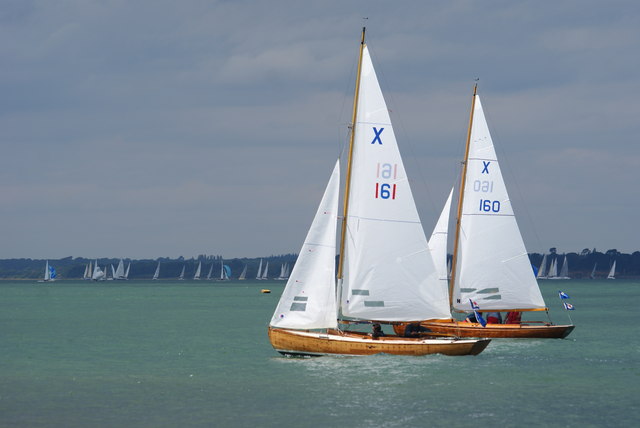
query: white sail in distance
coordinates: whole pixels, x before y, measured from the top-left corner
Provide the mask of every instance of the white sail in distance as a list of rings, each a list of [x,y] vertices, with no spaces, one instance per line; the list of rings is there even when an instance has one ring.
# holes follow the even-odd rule
[[[335,264],[338,203],[340,176],[339,163],[336,163],[332,174],[298,257],[273,316],[270,325],[281,328],[304,329],[337,328],[337,309],[335,283]]]

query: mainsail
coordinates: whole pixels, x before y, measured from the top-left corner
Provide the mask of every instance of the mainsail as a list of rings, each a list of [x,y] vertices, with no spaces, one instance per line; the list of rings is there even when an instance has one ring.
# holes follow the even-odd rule
[[[460,224],[458,257],[453,288],[453,307],[457,310],[469,310],[469,299],[476,301],[482,310],[545,309],[545,304],[537,284],[511,204],[479,97],[475,100],[466,167],[467,171],[464,189],[464,196]]]
[[[354,318],[393,321],[409,321],[442,318],[450,318],[447,291],[439,286],[437,274],[417,211],[387,109],[366,45],[363,51],[362,66],[354,134],[346,240],[345,262],[341,301],[341,308],[343,315]]]

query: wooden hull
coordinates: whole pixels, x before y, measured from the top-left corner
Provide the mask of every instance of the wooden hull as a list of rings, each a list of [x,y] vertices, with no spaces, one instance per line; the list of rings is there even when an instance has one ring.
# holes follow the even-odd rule
[[[564,338],[568,336],[575,327],[572,325],[527,325],[526,323],[520,324],[488,324],[484,328],[480,323],[457,322],[442,322],[435,321],[431,322],[422,322],[421,325],[429,329],[435,333],[444,334],[460,337],[512,338]]]
[[[465,339],[443,338],[436,339],[426,338],[403,338],[395,336],[387,336],[374,339],[363,333],[351,333],[332,331],[325,333],[269,328],[269,338],[272,345],[277,351],[285,355],[315,356],[326,355],[371,355],[380,353],[417,356],[433,354],[456,355],[476,355],[483,351],[489,343],[491,339]]]

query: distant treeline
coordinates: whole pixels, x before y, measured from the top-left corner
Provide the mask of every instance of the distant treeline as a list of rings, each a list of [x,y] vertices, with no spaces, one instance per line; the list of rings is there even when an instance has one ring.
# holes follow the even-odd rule
[[[282,264],[287,263],[292,267],[298,254],[286,254],[257,258],[246,258],[224,259],[220,256],[213,256],[201,255],[196,258],[187,259],[183,257],[175,259],[170,258],[148,259],[123,259],[125,266],[131,263],[129,275],[129,280],[142,279],[151,279],[159,261],[161,265],[159,279],[177,279],[185,266],[185,279],[192,279],[199,262],[202,262],[201,278],[205,279],[213,265],[212,278],[220,278],[221,268],[221,262],[231,268],[231,278],[235,279],[240,275],[245,266],[247,266],[246,279],[256,279],[259,264],[262,259],[264,271],[267,261],[269,265],[269,278],[275,278],[279,276]],[[0,263],[0,279],[38,279],[44,277],[44,271],[47,260],[39,259],[2,259]],[[88,262],[95,263],[96,259],[66,257],[61,259],[49,259],[49,264],[55,268],[57,275],[57,279],[82,279]],[[120,258],[98,258],[97,263],[103,269],[107,265],[111,277],[111,265],[117,268]]]
[[[236,279],[247,265],[246,279],[255,279],[261,259],[264,267],[269,262],[269,278],[279,277],[281,266],[287,262],[292,269],[298,254],[286,254],[257,258],[246,258],[224,259],[220,256],[203,255],[188,259],[181,257],[174,259],[169,258],[149,259],[124,259],[125,265],[131,263],[129,279],[151,279],[159,261],[161,262],[160,279],[177,279],[185,266],[185,279],[193,278],[198,263],[202,262],[201,278],[205,279],[212,265],[213,267],[212,278],[219,278],[221,261],[231,268],[231,278]],[[585,249],[578,253],[566,253],[569,266],[569,276],[576,279],[589,278],[595,265],[596,269],[595,278],[606,278],[614,259],[616,262],[616,278],[640,277],[640,250],[629,254],[621,253],[612,248],[603,253],[596,250]],[[37,279],[43,277],[46,260],[38,259],[0,259],[0,279]],[[82,279],[86,265],[90,262],[95,263],[95,259],[66,257],[58,260],[50,259],[49,263],[56,269],[58,279]],[[547,254],[547,264],[557,257],[558,271],[566,254],[557,252],[555,248],[551,248]],[[97,260],[100,267],[109,266],[109,276],[111,276],[111,265],[117,266],[119,258],[103,258]],[[532,266],[539,267],[544,254],[533,253],[529,255]]]

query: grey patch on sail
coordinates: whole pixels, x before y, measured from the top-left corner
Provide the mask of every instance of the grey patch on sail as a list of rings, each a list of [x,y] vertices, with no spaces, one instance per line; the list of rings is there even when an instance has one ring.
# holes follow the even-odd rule
[[[494,295],[485,297],[481,300],[501,300],[501,295],[497,294],[499,295]]]
[[[352,295],[356,295],[369,296],[369,290],[361,289],[353,289],[352,291]]]
[[[481,294],[486,294],[497,293],[499,292],[499,288],[487,288],[480,290],[476,293]]]
[[[384,307],[384,301],[365,301],[364,304],[365,307]]]
[[[460,291],[462,293],[472,293],[476,291],[478,289],[474,288],[461,288]]]
[[[301,301],[306,302],[308,299],[308,297],[304,296],[295,296],[294,299],[294,301]]]
[[[306,311],[306,303],[297,303],[293,302],[290,308],[290,311]]]

